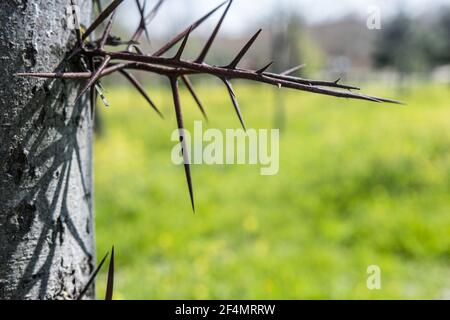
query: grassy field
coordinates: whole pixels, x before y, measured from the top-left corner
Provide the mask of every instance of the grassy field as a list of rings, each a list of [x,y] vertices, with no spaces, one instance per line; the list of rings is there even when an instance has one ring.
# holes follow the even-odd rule
[[[170,158],[173,143],[169,137],[176,125],[169,91],[149,89],[166,116],[166,120],[160,120],[136,92],[126,89],[116,89],[107,94],[112,106],[101,111],[105,124],[105,133],[95,141],[95,192],[96,226],[99,258],[114,244],[116,248],[116,299],[337,299],[450,298],[450,88],[435,86],[414,91],[401,97],[389,90],[372,87],[364,91],[406,101],[408,105],[404,107],[357,102],[286,91],[287,117],[286,128],[281,134],[280,171],[277,176],[260,176],[258,166],[193,166],[197,213],[192,212],[182,167],[173,165]],[[273,128],[276,91],[268,87],[235,85],[248,128]],[[225,89],[210,86],[199,91],[211,118],[208,128],[240,128]],[[368,290],[366,269],[370,264],[381,267],[382,290]],[[193,121],[201,118],[189,95],[183,91],[182,98],[188,128],[192,128]],[[99,277],[98,291],[104,292],[105,273]]]

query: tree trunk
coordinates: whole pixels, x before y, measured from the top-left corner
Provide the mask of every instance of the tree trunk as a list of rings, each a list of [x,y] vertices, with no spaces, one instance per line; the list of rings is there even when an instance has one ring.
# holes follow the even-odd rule
[[[88,99],[84,98],[74,107],[74,101],[81,84],[73,81],[45,80],[14,77],[16,72],[47,72],[62,68],[65,56],[75,44],[74,32],[68,28],[66,10],[69,0],[0,0],[0,220],[0,299],[75,299],[86,283],[95,263],[93,230],[92,185],[92,122]],[[89,24],[92,0],[79,0],[81,11],[81,23]],[[93,289],[86,296],[93,299]]]

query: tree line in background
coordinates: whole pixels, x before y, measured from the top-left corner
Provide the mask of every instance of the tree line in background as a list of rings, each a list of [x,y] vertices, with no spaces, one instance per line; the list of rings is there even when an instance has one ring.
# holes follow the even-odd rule
[[[429,21],[422,21],[419,19],[414,19],[403,13],[399,13],[383,26],[383,31],[376,40],[373,58],[376,66],[381,68],[388,67],[393,69],[403,76],[413,73],[420,72],[426,72],[437,66],[450,64],[450,7],[443,8],[434,18]]]

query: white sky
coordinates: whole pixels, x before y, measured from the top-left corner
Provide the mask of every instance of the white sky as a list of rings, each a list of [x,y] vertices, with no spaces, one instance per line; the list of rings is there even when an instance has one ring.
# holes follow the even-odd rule
[[[424,11],[437,8],[441,5],[450,5],[450,0],[235,0],[224,23],[221,32],[230,35],[236,35],[257,24],[261,25],[281,6],[300,13],[304,19],[312,23],[335,19],[348,14],[354,14],[361,17],[367,17],[369,7],[377,6],[380,10],[382,19],[400,10],[419,16]],[[167,0],[157,17],[150,26],[154,33],[162,33],[174,28],[178,29],[186,26],[224,0]],[[127,16],[124,23],[126,27],[134,28],[138,20],[134,0],[126,0],[121,8],[121,15]],[[218,20],[213,18],[209,22],[209,27]],[[149,10],[157,1],[150,0]]]

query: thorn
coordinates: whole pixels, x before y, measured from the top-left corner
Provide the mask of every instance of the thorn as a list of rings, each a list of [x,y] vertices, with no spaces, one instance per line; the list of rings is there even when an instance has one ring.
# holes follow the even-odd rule
[[[78,47],[74,49],[69,55],[66,59],[66,61],[68,61],[72,60],[75,56],[81,52],[82,52],[83,49],[79,47]]]
[[[113,299],[114,283],[115,266],[114,259],[114,246],[112,246],[111,254],[108,271],[107,280],[107,286],[105,296],[105,300],[109,301]]]
[[[206,121],[209,121],[207,115],[199,98],[196,93],[190,80],[187,75],[183,75],[181,78],[191,94],[200,110],[202,114]]]
[[[204,16],[195,22],[193,24],[177,35],[171,40],[163,46],[163,47],[153,54],[153,56],[158,57],[165,53],[169,50],[181,40],[186,34],[189,30],[194,30],[206,20],[214,13],[229,1],[227,0],[209,12]]]
[[[204,47],[198,58],[194,61],[199,64],[203,63],[217,35],[219,30],[233,2],[233,0],[230,0],[224,12],[214,30]]]
[[[90,77],[92,73],[88,72],[77,72],[71,73],[57,72],[55,73],[17,73],[13,75],[16,77],[31,77],[40,78],[59,79],[85,79]]]
[[[97,100],[97,92],[96,88],[92,89],[91,87],[90,94],[90,98],[91,116],[92,122],[95,123],[94,119],[95,117],[95,112]]]
[[[94,30],[112,13],[123,1],[124,0],[113,0],[109,6],[104,10],[100,13],[100,14],[94,21],[91,25],[85,32],[82,37],[82,41],[83,40],[87,39]]]
[[[139,38],[142,33],[144,31],[148,42],[150,43],[150,37],[148,31],[147,26],[145,22],[145,17],[144,15],[146,8],[148,2],[145,0],[143,6],[141,6],[140,0],[136,0],[136,3],[140,14],[140,18],[141,18],[140,24],[136,32],[135,31],[135,36],[132,38]]]
[[[95,279],[98,273],[101,269],[109,253],[107,253],[103,258],[95,270],[90,277],[88,281],[78,297],[77,300],[81,300],[82,299],[92,283]]]
[[[106,27],[102,37],[99,44],[99,48],[102,49],[104,48],[107,40],[111,32],[115,16],[116,12],[117,11],[114,11],[111,16]]]
[[[177,123],[180,136],[180,142],[182,146],[182,150],[184,162],[185,174],[188,186],[192,208],[195,214],[195,206],[191,175],[189,160],[189,150],[187,149],[186,140],[184,136],[184,126],[182,113],[180,101],[179,97],[178,80],[176,77],[170,77],[170,81],[171,85],[174,102],[174,104],[176,115]]]
[[[338,79],[333,82],[336,84],[337,84],[341,81],[341,77],[338,78]]]
[[[180,60],[183,53],[188,40],[190,34],[192,30],[192,26],[188,31],[184,37],[183,41],[179,49],[176,54],[172,59],[175,60],[179,61]]]
[[[80,99],[89,89],[101,76],[102,71],[105,69],[111,59],[111,57],[107,55],[104,59],[100,67],[93,74],[87,83],[83,88],[75,100],[75,105]]]
[[[264,67],[256,71],[256,73],[261,74],[262,74],[274,63],[273,61],[271,62]]]
[[[246,127],[245,124],[241,111],[231,84],[229,80],[225,78],[222,78],[222,80],[225,84],[230,95],[233,105],[238,116],[240,122],[244,130],[245,131],[246,131]]]
[[[133,85],[141,94],[150,105],[158,114],[162,119],[165,119],[163,115],[151,99],[146,92],[144,88],[134,76],[130,73],[125,70],[120,70],[119,72],[128,80],[133,84]]]
[[[240,61],[250,48],[259,35],[261,33],[262,29],[259,29],[255,34],[246,44],[241,50],[233,61],[226,67],[229,69],[235,69]]]

